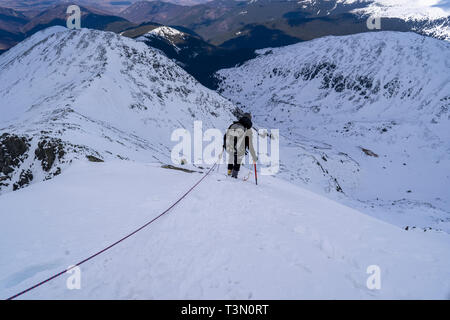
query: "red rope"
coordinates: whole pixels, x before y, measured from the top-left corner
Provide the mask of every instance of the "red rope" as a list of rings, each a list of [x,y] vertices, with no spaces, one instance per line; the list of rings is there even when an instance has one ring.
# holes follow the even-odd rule
[[[66,269],[26,289],[8,298],[7,300],[12,300],[52,280],[81,265],[113,247],[132,236],[138,232],[145,228],[158,219],[167,213],[172,209],[180,202],[194,189],[209,175],[216,165],[216,162],[209,170],[205,175],[184,194],[175,202],[168,208],[163,212],[148,222],[131,233],[122,238],[105,248],[90,256],[69,268]]]

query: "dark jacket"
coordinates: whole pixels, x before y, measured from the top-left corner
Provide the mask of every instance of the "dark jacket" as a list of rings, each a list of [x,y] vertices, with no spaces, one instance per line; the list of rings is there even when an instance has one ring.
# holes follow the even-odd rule
[[[233,125],[237,124],[241,124],[244,128],[246,130],[251,129],[252,127],[252,120],[247,117],[242,117],[237,121],[233,122],[228,128],[227,130],[229,130]],[[249,140],[247,136],[245,139],[245,148],[248,149],[249,147]],[[223,148],[226,148],[226,135],[227,133],[224,134],[223,143]]]

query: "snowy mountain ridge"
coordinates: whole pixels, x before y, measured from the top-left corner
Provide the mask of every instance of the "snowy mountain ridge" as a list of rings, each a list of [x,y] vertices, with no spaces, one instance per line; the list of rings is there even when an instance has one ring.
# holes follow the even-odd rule
[[[254,113],[256,121],[266,128],[279,128],[284,145],[280,152],[282,176],[301,185],[308,185],[317,192],[325,192],[341,199],[345,196],[362,201],[364,210],[369,212],[378,207],[380,212],[372,212],[376,216],[405,227],[408,223],[408,211],[422,225],[450,231],[450,199],[447,191],[450,186],[450,130],[450,43],[410,33],[379,32],[340,37],[327,37],[281,48],[260,50],[258,57],[239,67],[218,71],[221,93],[243,108],[248,108]],[[382,214],[394,210],[405,214]]]
[[[186,37],[185,33],[182,32],[173,28],[166,26],[161,26],[163,27],[158,27],[137,38],[136,37],[136,41],[145,42],[149,40],[150,38],[155,37],[160,38],[166,41],[172,45],[174,49],[179,53],[180,49],[177,45],[177,42],[180,41],[184,40]]]
[[[163,26],[154,29],[149,32],[150,34],[154,34],[163,37],[168,37],[179,36],[183,36],[184,33],[173,28],[167,26]]]
[[[170,160],[171,132],[178,127],[191,128],[194,120],[202,120],[205,126],[223,128],[232,118],[231,111],[235,107],[216,93],[204,87],[172,61],[156,50],[149,48],[144,44],[112,33],[85,29],[74,31],[59,27],[53,27],[38,33],[18,45],[0,57],[0,96],[2,100],[0,124],[0,135],[9,133],[2,138],[7,150],[2,150],[9,163],[15,157],[21,159],[10,165],[5,165],[0,183],[1,191],[16,189],[43,175],[45,179],[59,173],[73,157],[91,156],[101,160],[118,158],[125,159],[153,159],[166,162]],[[42,154],[41,163],[37,163],[38,153]],[[59,155],[67,160],[60,162]]]

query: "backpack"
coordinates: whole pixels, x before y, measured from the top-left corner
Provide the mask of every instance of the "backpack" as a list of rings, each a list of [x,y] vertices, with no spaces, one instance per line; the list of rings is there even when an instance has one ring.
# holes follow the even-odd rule
[[[251,128],[252,126],[251,120],[247,118],[242,118],[238,121],[234,121],[228,128],[223,138],[223,148],[226,149],[226,136],[229,129],[236,125],[241,126],[244,131],[244,132]],[[249,138],[247,135],[245,138],[245,149],[248,149],[249,147]],[[234,143],[234,148],[236,148],[237,139],[235,136]]]

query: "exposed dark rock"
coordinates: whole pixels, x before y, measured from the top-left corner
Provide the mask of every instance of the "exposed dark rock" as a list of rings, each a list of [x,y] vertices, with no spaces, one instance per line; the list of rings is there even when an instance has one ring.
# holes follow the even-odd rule
[[[62,168],[58,167],[57,168],[53,175],[56,176],[60,174],[61,174],[61,169]]]
[[[39,142],[37,148],[35,152],[36,159],[40,160],[42,165],[43,170],[47,172],[51,169],[56,160],[63,158],[65,154],[63,142],[59,139],[55,138],[48,138],[50,139],[45,139]]]
[[[197,171],[195,171],[191,170],[178,167],[171,165],[162,165],[161,167],[163,168],[175,170],[182,171],[188,173],[192,173]]]
[[[86,158],[91,162],[104,162],[104,160],[103,160],[91,155],[87,155]]]
[[[334,178],[336,191],[342,193],[344,193],[343,190],[338,182],[336,178]]]
[[[28,185],[33,179],[33,175],[31,171],[31,170],[27,169],[29,170],[24,170],[21,172],[19,180],[13,185],[13,191],[15,191],[23,187]]]
[[[377,154],[372,151],[368,149],[364,148],[361,147],[361,149],[366,155],[378,158],[379,157],[378,154]]]
[[[16,135],[5,133],[0,138],[0,172],[7,176],[14,172],[14,171],[23,161],[26,157],[26,153],[29,149],[30,146],[26,137],[20,137]]]
[[[41,167],[45,174],[42,180],[48,180],[62,173],[62,168],[58,165],[67,162],[65,158],[68,153],[76,154],[86,149],[82,146],[78,146],[65,142],[58,138],[53,138],[46,135],[42,136],[36,135],[32,138],[6,133],[0,136],[0,191],[9,189],[14,191],[29,185],[34,179],[33,172],[39,171]],[[33,139],[37,140],[37,147],[31,150],[31,142]],[[28,158],[33,161],[24,162]]]

